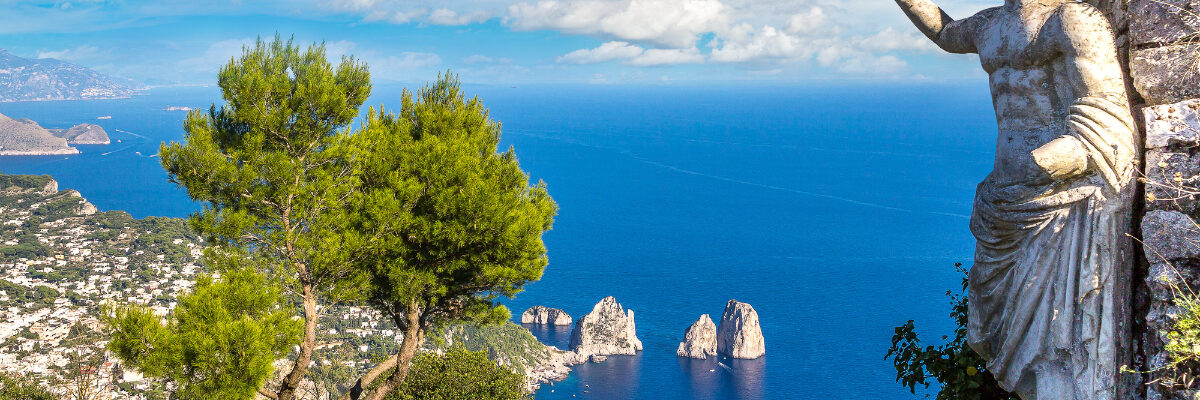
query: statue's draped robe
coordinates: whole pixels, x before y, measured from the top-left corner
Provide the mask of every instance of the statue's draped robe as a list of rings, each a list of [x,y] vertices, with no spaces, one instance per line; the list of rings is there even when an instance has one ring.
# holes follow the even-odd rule
[[[1040,399],[1057,400],[1111,398],[1118,368],[1116,352],[1120,305],[1114,285],[1119,284],[1121,249],[1129,228],[1126,214],[1133,181],[1135,149],[1132,115],[1123,93],[1082,98],[1071,105],[1064,134],[1080,140],[1090,163],[1085,175],[1051,183],[1018,183],[1001,186],[989,178],[979,185],[970,227],[977,240],[975,263],[969,274],[970,297],[968,343],[988,360],[988,368],[1005,388],[1029,398],[1050,382],[1036,382],[1058,374],[1067,386],[1055,391],[1076,391],[1058,399],[1041,391]],[[1048,375],[1040,372],[1053,369]]]

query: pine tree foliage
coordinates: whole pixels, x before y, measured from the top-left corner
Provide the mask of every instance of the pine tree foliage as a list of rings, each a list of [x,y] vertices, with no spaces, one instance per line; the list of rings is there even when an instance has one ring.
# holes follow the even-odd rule
[[[221,69],[218,80],[226,105],[190,113],[185,123],[186,141],[161,146],[161,160],[172,181],[185,188],[192,199],[205,203],[204,209],[190,219],[192,226],[208,240],[227,251],[248,253],[256,262],[252,267],[261,269],[300,302],[305,325],[295,360],[273,397],[291,400],[310,363],[316,338],[317,306],[324,296],[335,296],[353,270],[348,250],[356,246],[351,237],[343,236],[347,220],[345,202],[354,195],[356,174],[344,151],[349,128],[371,88],[367,66],[351,58],[343,58],[336,68],[327,61],[323,45],[313,45],[303,51],[290,40],[284,42],[277,36],[273,42],[258,41]]]
[[[358,202],[359,230],[369,244],[363,250],[371,261],[362,265],[369,283],[365,292],[370,303],[393,320],[406,335],[392,379],[367,398],[377,399],[396,388],[427,329],[437,324],[465,321],[484,323],[504,321],[511,315],[496,299],[517,294],[527,282],[539,280],[548,261],[541,234],[550,229],[557,209],[543,182],[531,185],[512,148],[498,153],[501,130],[478,98],[466,98],[455,75],[447,73],[414,94],[405,90],[399,113],[370,110],[362,131],[355,136],[355,153],[362,175],[362,196]]]
[[[175,389],[172,399],[252,399],[273,371],[272,363],[290,352],[292,346],[299,342],[301,322],[292,318],[293,312],[280,306],[280,295],[261,274],[251,269],[230,270],[217,279],[207,275],[200,276],[194,291],[180,298],[176,309],[163,321],[148,308],[139,306],[107,306],[103,317],[112,334],[108,347],[122,360],[148,376],[170,383]]]
[[[460,347],[453,347],[443,354],[423,353],[415,357],[409,375],[396,393],[387,397],[388,400],[457,400],[461,399],[484,400],[519,400],[532,398],[523,392],[524,375],[488,359],[485,352],[473,352]]]

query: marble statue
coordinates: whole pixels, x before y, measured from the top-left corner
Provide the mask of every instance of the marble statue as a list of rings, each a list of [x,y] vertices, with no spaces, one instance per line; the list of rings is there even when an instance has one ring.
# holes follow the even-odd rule
[[[977,241],[974,265],[969,274],[968,343],[988,360],[987,366],[1002,386],[1024,399],[1066,400],[1119,399],[1118,374],[1123,363],[1131,247],[1128,237],[1137,153],[1136,132],[1112,32],[1102,12],[1085,3],[1061,0],[1007,0],[1003,6],[986,9],[966,19],[954,20],[928,0],[895,0],[917,27],[942,49],[954,53],[977,53],[989,79],[999,131],[993,171],[978,185],[970,227]]]

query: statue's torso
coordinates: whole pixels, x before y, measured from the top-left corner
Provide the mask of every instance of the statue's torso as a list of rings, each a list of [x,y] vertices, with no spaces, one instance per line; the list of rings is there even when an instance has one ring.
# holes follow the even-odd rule
[[[1073,86],[1063,74],[1065,58],[1061,55],[1041,53],[1032,47],[1035,38],[1056,9],[1048,7],[1037,10],[1024,10],[1025,18],[1018,14],[1023,10],[1001,7],[985,11],[989,22],[977,40],[981,64],[988,73],[999,132],[997,142],[995,165],[991,179],[998,183],[1023,182],[1041,174],[1031,155],[1033,150],[1063,135],[1068,108],[1081,94],[1074,93]]]

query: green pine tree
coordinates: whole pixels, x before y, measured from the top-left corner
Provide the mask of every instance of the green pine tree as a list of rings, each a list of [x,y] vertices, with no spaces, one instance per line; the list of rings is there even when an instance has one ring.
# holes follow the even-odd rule
[[[360,166],[363,189],[355,202],[358,232],[365,238],[363,271],[369,282],[364,291],[370,304],[395,321],[405,337],[399,352],[364,376],[346,398],[380,400],[400,387],[427,329],[441,323],[465,321],[484,323],[508,320],[510,312],[495,301],[500,296],[515,296],[527,282],[539,280],[548,261],[541,234],[550,229],[558,208],[541,182],[531,186],[512,149],[498,153],[501,130],[478,98],[467,99],[456,76],[447,73],[414,95],[405,90],[399,114],[371,110],[361,132],[355,135],[355,160]],[[391,376],[372,387],[367,385],[388,370]]]
[[[347,218],[344,203],[356,190],[355,172],[344,152],[349,128],[371,90],[367,65],[347,57],[335,68],[327,60],[323,44],[310,46],[304,52],[290,40],[283,42],[278,36],[270,43],[260,40],[222,68],[218,80],[226,105],[190,113],[185,123],[185,142],[161,146],[161,162],[172,180],[186,189],[192,199],[205,203],[205,208],[191,218],[191,225],[211,243],[227,251],[251,254],[256,263],[246,266],[260,269],[297,302],[305,324],[296,359],[271,397],[280,400],[292,400],[312,360],[317,330],[317,306],[328,296],[335,296],[353,270],[348,250],[356,247],[353,237],[342,236]]]

